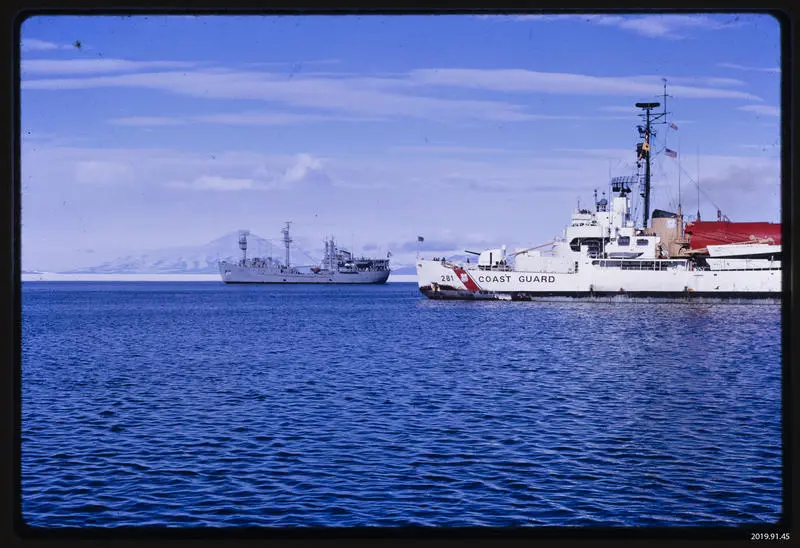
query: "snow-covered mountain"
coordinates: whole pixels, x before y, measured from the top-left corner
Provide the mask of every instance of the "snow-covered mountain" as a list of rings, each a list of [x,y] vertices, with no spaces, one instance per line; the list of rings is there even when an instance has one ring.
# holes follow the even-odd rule
[[[230,260],[240,258],[240,252],[238,246],[238,232],[231,232],[204,245],[168,248],[120,257],[97,265],[64,271],[66,273],[121,274],[214,274],[218,272],[217,262],[222,259]],[[271,244],[268,240],[251,233],[248,237],[248,256],[262,256],[271,252],[282,254],[282,246]]]
[[[238,245],[238,231],[233,231],[203,245],[167,248],[122,256],[94,265],[69,269],[54,269],[55,272],[66,274],[218,274],[218,260],[238,260],[241,256]],[[275,240],[269,240],[252,233],[248,237],[248,256],[272,256],[282,261],[284,256],[284,248],[282,242]],[[413,254],[406,256],[392,257],[391,267],[394,275],[416,275],[416,268]],[[320,249],[310,253],[295,244],[292,248],[292,262],[305,265],[316,264],[323,253]],[[449,255],[446,259],[458,262],[466,262],[467,258],[474,261],[476,257],[465,255]],[[425,258],[434,258],[425,253]],[[315,261],[313,256],[320,256]]]

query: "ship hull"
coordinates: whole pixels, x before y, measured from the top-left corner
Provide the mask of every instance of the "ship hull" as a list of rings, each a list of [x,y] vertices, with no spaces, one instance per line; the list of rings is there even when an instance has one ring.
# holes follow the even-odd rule
[[[777,304],[781,302],[780,294],[769,292],[706,292],[702,293],[694,292],[660,292],[656,291],[626,292],[569,292],[565,293],[551,292],[488,292],[480,294],[464,290],[441,288],[435,291],[428,287],[421,287],[420,292],[431,300],[497,300],[547,302],[573,302],[577,301],[596,302],[679,302],[683,301],[700,302],[752,302],[756,301]]]
[[[659,271],[598,268],[588,263],[581,264],[576,272],[544,272],[467,270],[457,266],[434,261],[419,261],[417,267],[419,290],[430,299],[484,300],[644,300],[649,302],[655,300],[765,300],[779,302],[781,297],[781,270],[703,271],[675,268]]]
[[[306,273],[281,273],[268,269],[253,267],[245,267],[224,263],[220,265],[221,280],[227,284],[382,284],[386,282],[390,274],[389,270],[369,271],[362,271],[350,273],[336,272]]]

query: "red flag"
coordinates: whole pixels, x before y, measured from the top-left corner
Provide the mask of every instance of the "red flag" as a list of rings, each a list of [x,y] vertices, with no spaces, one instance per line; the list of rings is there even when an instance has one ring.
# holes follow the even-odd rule
[[[678,126],[675,124],[670,122],[669,127],[674,130],[678,130]]]

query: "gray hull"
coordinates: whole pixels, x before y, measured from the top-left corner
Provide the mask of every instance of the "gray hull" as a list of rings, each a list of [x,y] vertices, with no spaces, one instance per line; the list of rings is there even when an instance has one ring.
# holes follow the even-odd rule
[[[384,270],[349,272],[296,273],[290,272],[282,273],[273,269],[237,265],[223,262],[220,266],[220,274],[223,282],[227,284],[382,284],[386,282],[390,274],[390,270]]]

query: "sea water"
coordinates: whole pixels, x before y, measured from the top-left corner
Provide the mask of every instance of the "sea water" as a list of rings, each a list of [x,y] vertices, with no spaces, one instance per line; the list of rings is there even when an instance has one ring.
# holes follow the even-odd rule
[[[121,283],[41,282],[22,285],[22,511],[25,522],[33,527],[195,526],[649,526],[740,525],[775,522],[781,513],[781,321],[779,305],[483,302],[430,301],[411,283],[374,286],[225,286],[220,283]]]

